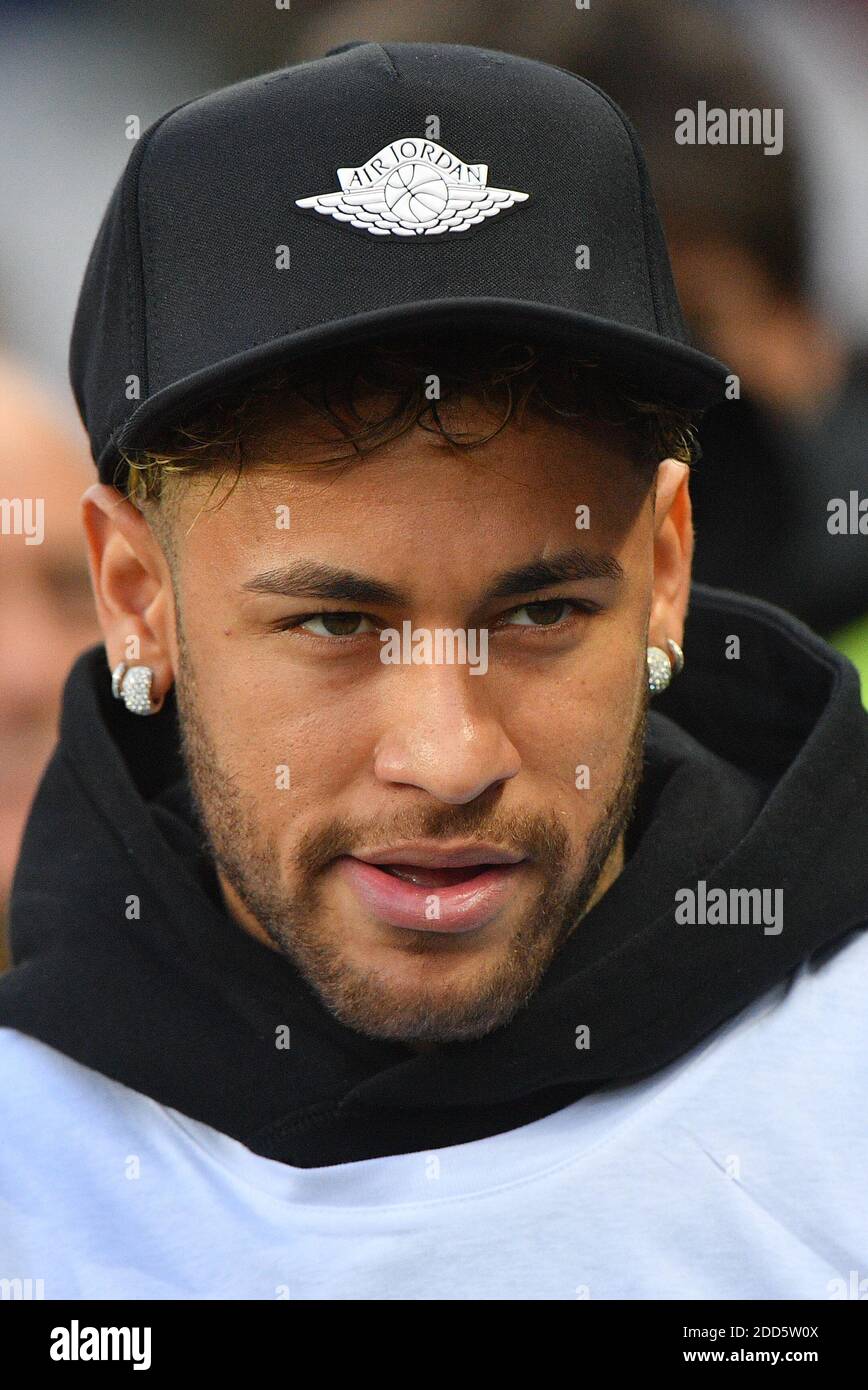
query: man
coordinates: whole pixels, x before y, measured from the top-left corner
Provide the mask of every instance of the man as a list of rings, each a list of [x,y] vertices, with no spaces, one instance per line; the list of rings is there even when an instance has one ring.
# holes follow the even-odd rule
[[[865,1259],[863,1090],[868,733],[854,668],[793,619],[759,602],[691,587],[690,421],[722,392],[726,369],[687,346],[636,136],[601,92],[559,68],[451,45],[359,45],[183,106],[142,139],[107,211],[85,279],[73,337],[72,376],[101,477],[83,499],[91,569],[105,646],[85,653],[69,675],[60,741],[28,825],[12,913],[16,968],[3,983],[2,1274],[44,1278],[46,1297],[441,1298],[829,1297]]]

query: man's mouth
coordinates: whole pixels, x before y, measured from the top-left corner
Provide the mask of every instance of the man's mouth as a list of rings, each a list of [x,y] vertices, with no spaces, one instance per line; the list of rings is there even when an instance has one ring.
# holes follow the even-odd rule
[[[464,932],[480,927],[499,913],[511,896],[517,880],[530,861],[520,853],[495,846],[472,843],[446,849],[430,845],[416,844],[344,856],[336,861],[359,904],[379,920],[394,926],[439,932]]]
[[[470,880],[478,876],[492,866],[480,863],[476,865],[463,867],[428,868],[412,865],[382,864],[377,866],[380,870],[406,882],[420,886],[433,888],[449,886]]]

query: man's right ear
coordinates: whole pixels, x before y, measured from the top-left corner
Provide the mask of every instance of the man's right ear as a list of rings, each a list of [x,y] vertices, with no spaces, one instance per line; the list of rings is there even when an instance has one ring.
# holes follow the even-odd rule
[[[98,482],[87,489],[81,500],[91,579],[99,619],[111,669],[123,662],[151,667],[153,674],[152,698],[159,705],[173,684],[177,660],[177,647],[172,577],[164,552],[142,512],[114,488]]]

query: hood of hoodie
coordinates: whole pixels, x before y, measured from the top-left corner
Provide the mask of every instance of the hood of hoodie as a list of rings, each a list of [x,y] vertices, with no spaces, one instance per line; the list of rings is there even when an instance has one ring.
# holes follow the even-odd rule
[[[65,687],[58,745],[32,805],[13,889],[10,932],[14,967],[0,982],[0,1023],[30,1034],[81,1063],[240,1141],[256,1152],[298,1166],[318,1166],[465,1142],[526,1124],[599,1087],[637,1079],[675,1060],[810,956],[868,921],[868,718],[861,707],[857,673],[848,661],[782,610],[735,594],[694,585],[685,629],[685,670],[649,710],[644,773],[622,873],[566,940],[529,1003],[506,1025],[475,1041],[447,1044],[425,1053],[363,1036],[335,1019],[288,961],[244,932],[226,912],[184,774],[173,698],[150,720],[133,719],[111,696],[105,651],[95,646],[77,659]],[[688,925],[677,921],[677,892],[704,888],[782,890],[782,930],[767,934],[762,924]],[[577,1046],[578,1026],[587,1025],[590,1047]],[[739,638],[740,658],[727,659],[728,641]]]

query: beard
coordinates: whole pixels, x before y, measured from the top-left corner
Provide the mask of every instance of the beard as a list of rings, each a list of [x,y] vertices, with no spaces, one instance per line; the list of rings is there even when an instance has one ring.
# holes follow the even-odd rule
[[[484,794],[465,805],[437,804],[407,812],[385,824],[335,818],[301,836],[293,857],[292,889],[283,881],[278,843],[261,824],[261,804],[222,763],[201,714],[193,670],[179,632],[180,657],[176,688],[184,758],[193,795],[214,863],[273,947],[291,962],[324,1006],[343,1024],[369,1037],[414,1045],[479,1038],[508,1022],[532,997],[558,949],[583,916],[632,815],[642,772],[648,696],[644,683],[619,782],[588,835],[582,867],[571,868],[571,842],[560,817],[553,814],[497,811],[498,793]],[[455,940],[434,931],[404,930],[396,948],[419,963],[412,986],[352,961],[322,899],[322,876],[335,859],[367,844],[476,835],[527,855],[543,882],[534,900],[494,960],[480,964],[469,983],[438,988],[438,954],[453,949]]]

